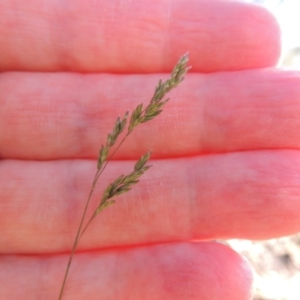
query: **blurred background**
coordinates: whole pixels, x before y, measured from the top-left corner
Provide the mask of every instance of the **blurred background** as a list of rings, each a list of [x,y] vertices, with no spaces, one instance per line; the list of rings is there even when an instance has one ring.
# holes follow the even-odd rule
[[[265,241],[230,240],[228,242],[232,248],[246,257],[251,263],[255,271],[255,293],[254,300],[300,300],[300,234],[296,235]],[[254,3],[265,6],[268,9],[275,15],[280,25],[282,33],[282,55],[279,64],[280,68],[292,70],[300,70],[300,0],[241,0],[241,1]]]

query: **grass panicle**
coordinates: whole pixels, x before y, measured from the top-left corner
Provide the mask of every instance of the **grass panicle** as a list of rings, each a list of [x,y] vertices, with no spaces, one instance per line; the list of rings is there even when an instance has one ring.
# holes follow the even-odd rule
[[[124,130],[125,129],[129,112],[126,112],[123,118],[118,117],[116,121],[113,129],[111,133],[108,134],[106,144],[101,146],[99,154],[97,166],[97,170],[101,170],[105,161],[106,161],[109,153],[110,148],[116,143],[117,139],[119,136]]]
[[[89,219],[85,222],[87,210],[96,185],[99,178],[105,169],[108,163],[115,153],[135,128],[140,124],[148,122],[157,116],[163,111],[163,107],[169,100],[169,98],[165,99],[166,94],[179,85],[183,80],[190,67],[187,66],[188,60],[188,54],[184,54],[172,70],[170,78],[165,81],[159,80],[149,104],[143,109],[143,104],[139,104],[132,112],[130,118],[126,134],[116,147],[114,151],[110,155],[110,150],[116,143],[120,135],[125,130],[130,112],[126,112],[122,118],[118,117],[115,122],[113,129],[107,136],[106,143],[101,146],[97,162],[97,168],[89,194],[86,202],[68,262],[58,299],[61,300],[62,298],[68,275],[74,254],[80,239],[90,224],[99,213],[116,202],[115,197],[131,190],[134,185],[138,183],[140,178],[152,166],[147,164],[150,158],[152,150],[145,153],[135,164],[132,172],[126,175],[121,175],[108,185],[104,191],[98,205]]]
[[[146,165],[151,155],[151,151],[149,151],[141,157],[134,166],[134,170],[129,174],[125,176],[126,175],[121,175],[111,183],[107,187],[103,193],[102,199],[101,199],[100,203],[95,212],[95,216],[105,208],[116,201],[110,200],[114,197],[122,194],[131,190],[132,186],[138,183],[140,181],[138,180],[152,165]]]
[[[147,107],[143,111],[143,104],[139,104],[133,111],[131,115],[129,124],[128,133],[132,132],[135,127],[142,123],[148,122],[160,114],[164,105],[169,101],[170,98],[164,99],[165,95],[180,84],[184,79],[186,74],[190,68],[187,66],[188,60],[188,54],[184,54],[186,55],[182,56],[172,71],[170,78],[165,81],[164,82],[160,79],[156,87],[153,95],[150,102]]]

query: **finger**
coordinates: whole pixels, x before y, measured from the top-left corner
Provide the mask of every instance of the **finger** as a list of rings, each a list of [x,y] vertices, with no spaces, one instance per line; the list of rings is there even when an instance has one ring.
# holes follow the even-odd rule
[[[87,253],[76,254],[72,264],[63,299],[77,300],[82,299],[99,299],[99,294],[104,300],[121,299],[138,299],[142,300],[163,299],[169,300],[190,299],[215,300],[219,299],[238,300],[251,300],[251,290],[252,278],[251,269],[246,261],[224,245],[211,243],[187,243],[185,244],[170,244]],[[59,255],[53,256],[49,255],[40,257],[32,256],[1,256],[0,261],[0,282],[1,288],[0,293],[1,299],[8,299],[12,300],[23,299],[25,294],[27,299],[56,299],[58,296],[65,265],[67,261],[67,255]]]
[[[149,123],[143,124],[136,129],[116,155],[115,159],[126,158],[136,158],[150,149],[154,149],[154,157],[169,157],[188,156],[209,153],[261,149],[296,148],[300,147],[299,131],[300,99],[300,73],[269,70],[250,71],[221,73],[208,75],[190,74],[172,95],[162,114]],[[99,75],[50,74],[7,73],[0,76],[0,88],[2,92],[0,98],[0,153],[3,158],[34,159],[83,158],[96,158],[101,144],[105,143],[107,134],[112,130],[117,115],[123,115],[128,109],[132,111],[140,103],[148,104],[158,80],[159,75],[130,76]]]
[[[85,233],[78,248],[84,250],[173,241],[239,238],[256,239],[266,239],[296,233],[300,227],[299,211],[300,207],[299,187],[300,151],[285,151],[260,151],[201,156],[187,159],[159,160],[153,162],[153,166],[130,192],[117,197],[117,202],[96,217]],[[91,184],[96,162],[92,161],[66,161],[51,162],[29,162],[7,161],[1,162],[0,184],[0,232],[0,251],[8,253],[36,253],[69,251],[72,246]],[[112,162],[99,182],[86,216],[91,216],[101,199],[103,189],[121,174],[128,174],[133,169],[133,162]]]
[[[115,72],[162,72],[170,69],[179,56],[189,50],[194,71],[210,72],[220,70],[232,70],[270,66],[275,64],[279,56],[280,49],[279,30],[274,18],[263,8],[233,1],[217,1],[171,0],[155,1],[149,0],[141,2],[137,0],[116,3],[112,1],[84,1],[80,0],[59,2],[50,0],[46,1],[32,0],[20,3],[16,6],[13,0],[5,0],[0,3],[1,16],[0,33],[0,66],[2,70],[69,71],[92,72],[98,71]]]

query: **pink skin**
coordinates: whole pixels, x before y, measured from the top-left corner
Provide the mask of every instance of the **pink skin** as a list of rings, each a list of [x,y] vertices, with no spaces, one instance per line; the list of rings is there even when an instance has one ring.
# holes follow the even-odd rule
[[[234,251],[210,240],[228,238],[265,239],[294,233],[300,230],[300,176],[299,132],[300,98],[300,74],[274,69],[280,50],[279,28],[271,15],[260,7],[229,1],[180,0],[86,1],[19,1],[5,0],[0,3],[0,67],[3,72],[0,76],[0,223],[0,299],[57,299],[68,256],[95,170],[98,151],[118,115],[142,102],[147,103],[159,78],[165,76],[183,53],[189,51],[192,70],[180,87],[173,92],[163,114],[154,120],[137,128],[110,164],[92,199],[90,214],[98,202],[105,185],[119,174],[131,169],[134,162],[143,152],[153,148],[153,166],[131,192],[119,197],[117,203],[109,208],[93,222],[81,241],[71,269],[63,299],[140,300],[167,299],[251,300],[252,276],[251,267]]]

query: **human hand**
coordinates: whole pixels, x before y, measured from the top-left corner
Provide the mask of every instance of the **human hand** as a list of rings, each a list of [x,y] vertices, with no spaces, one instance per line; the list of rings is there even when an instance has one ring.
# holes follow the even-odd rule
[[[81,240],[72,265],[63,299],[131,299],[135,300],[170,299],[219,299],[242,300],[251,298],[251,270],[244,260],[225,246],[208,240],[239,237],[257,239],[289,234],[299,230],[298,146],[299,74],[259,68],[274,66],[279,54],[279,37],[277,25],[269,14],[260,8],[228,1],[136,1],[117,3],[112,1],[84,2],[79,0],[42,3],[37,0],[15,5],[10,1],[1,2],[0,67],[4,71],[0,77],[1,94],[0,141],[0,233],[0,299],[57,299],[68,256],[95,170],[98,151],[117,116],[143,102],[148,103],[161,72],[168,72],[183,53],[189,50],[193,71],[174,93],[163,114],[151,123],[140,126],[123,146],[105,173],[93,198],[91,209],[96,205],[106,184],[129,168],[142,153],[153,148],[153,167],[130,193],[119,197],[117,203],[101,214],[91,225]]]

